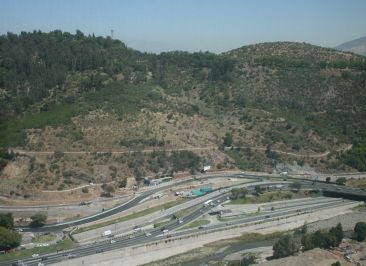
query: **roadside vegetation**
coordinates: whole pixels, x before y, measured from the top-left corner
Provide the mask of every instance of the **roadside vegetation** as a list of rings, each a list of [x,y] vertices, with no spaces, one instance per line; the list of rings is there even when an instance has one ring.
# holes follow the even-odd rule
[[[354,232],[354,233],[356,240],[360,242],[365,241],[366,237],[366,222],[359,222],[355,225]]]
[[[203,247],[197,248],[181,254],[175,255],[166,259],[160,260],[153,262],[145,264],[147,266],[174,265],[172,264],[183,265],[196,265],[198,261],[202,262],[203,261],[207,262],[211,261],[212,257],[216,257],[224,251],[232,247],[246,247],[247,244],[251,247],[257,245],[267,245],[280,238],[285,233],[279,232],[269,234],[247,233],[243,234],[239,237],[228,239],[224,241],[218,241],[204,245]],[[251,260],[255,258],[254,257],[249,259]]]
[[[342,225],[338,222],[337,226],[333,227],[328,230],[318,230],[312,233],[308,233],[305,224],[301,229],[295,230],[294,235],[287,234],[283,236],[277,241],[273,244],[273,258],[276,259],[290,256],[294,255],[300,251],[300,247],[302,244],[303,251],[310,250],[315,248],[319,248],[326,249],[337,247],[341,243],[344,236]],[[301,238],[298,237],[301,236]]]
[[[13,249],[19,246],[21,241],[21,235],[15,230],[14,223],[13,215],[10,213],[6,213],[8,214],[0,214],[0,251],[8,251]]]
[[[181,230],[186,229],[190,229],[192,228],[204,226],[209,224],[210,222],[209,220],[205,219],[199,219],[197,220],[196,220],[188,224],[180,229]]]
[[[32,239],[32,242],[35,243],[46,243],[51,241],[55,239],[56,237],[56,235],[49,233],[47,234],[42,234],[37,236]]]
[[[47,215],[43,213],[36,213],[30,217],[31,219],[31,221],[29,225],[31,227],[43,227],[45,224],[47,220]]]
[[[347,179],[346,186],[357,188],[364,189],[366,189],[366,179],[349,179],[348,181]]]
[[[251,204],[271,202],[275,201],[284,200],[298,199],[299,198],[314,197],[318,195],[318,191],[309,190],[289,191],[282,190],[278,191],[262,191],[259,187],[252,193],[250,195],[246,189],[232,189],[232,199],[230,204]]]
[[[29,257],[33,254],[40,254],[40,255],[58,251],[72,248],[74,246],[74,242],[71,240],[67,238],[67,239],[62,240],[57,243],[53,245],[50,245],[46,247],[37,247],[29,249],[18,250],[13,252],[1,255],[0,256],[0,262],[4,262],[12,260],[17,260]]]

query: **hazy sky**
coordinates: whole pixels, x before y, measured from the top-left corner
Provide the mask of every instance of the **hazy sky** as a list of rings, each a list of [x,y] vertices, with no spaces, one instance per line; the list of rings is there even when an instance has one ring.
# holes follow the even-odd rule
[[[0,0],[0,33],[38,30],[49,31],[56,29],[73,32],[78,28],[86,34],[109,35],[112,28],[114,32],[114,37],[122,40],[129,46],[140,50],[157,52],[169,50],[209,51],[220,52],[250,44],[267,41],[300,41],[328,47],[333,47],[344,42],[366,35],[366,0],[128,0]]]

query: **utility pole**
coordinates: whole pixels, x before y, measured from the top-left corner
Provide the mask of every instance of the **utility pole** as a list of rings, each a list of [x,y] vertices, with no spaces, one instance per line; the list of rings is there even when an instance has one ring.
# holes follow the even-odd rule
[[[115,30],[111,29],[111,39],[113,39],[113,35],[114,31]]]

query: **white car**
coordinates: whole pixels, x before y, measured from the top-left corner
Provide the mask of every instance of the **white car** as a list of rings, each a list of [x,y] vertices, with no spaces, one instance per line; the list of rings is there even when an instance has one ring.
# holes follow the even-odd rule
[[[39,257],[39,254],[33,254],[32,257],[34,258]]]
[[[45,264],[41,262],[40,263],[39,261],[38,266],[44,266]]]
[[[113,244],[117,242],[115,240],[111,240],[110,243]]]
[[[151,236],[151,233],[147,232],[148,233],[145,233],[146,238],[147,237]]]

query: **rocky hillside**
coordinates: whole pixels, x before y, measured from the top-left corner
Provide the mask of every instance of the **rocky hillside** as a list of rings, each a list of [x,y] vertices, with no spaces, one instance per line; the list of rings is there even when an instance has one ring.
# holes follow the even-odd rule
[[[274,171],[279,165],[296,164],[324,170],[361,170],[366,167],[363,131],[366,127],[366,58],[357,55],[302,43],[266,43],[242,47],[222,54],[175,52],[158,54],[146,54],[127,48],[122,42],[106,38],[54,31],[50,33],[36,32],[0,36],[0,130],[2,193],[12,197],[32,196],[29,187],[41,190],[64,189],[90,182],[104,183],[111,182],[116,186],[124,186],[127,177],[136,177],[138,181],[144,176],[163,176],[185,171],[196,172],[206,163],[211,164],[214,169],[235,168]],[[341,152],[352,143],[354,148],[345,153]],[[17,154],[7,153],[8,148],[22,153]],[[224,150],[224,145],[236,147]]]

